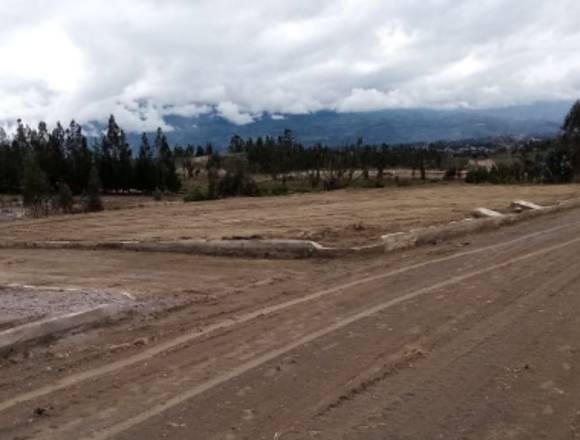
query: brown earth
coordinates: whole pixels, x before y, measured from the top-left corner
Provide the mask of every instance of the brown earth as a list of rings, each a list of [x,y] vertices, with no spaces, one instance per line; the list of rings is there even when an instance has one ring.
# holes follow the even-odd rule
[[[85,440],[168,440],[447,439],[580,439],[580,295],[580,210],[574,210],[451,242],[380,257],[324,261],[249,261],[111,252],[80,252],[45,250],[0,251],[0,283],[32,281],[37,284],[121,288],[140,296],[188,295],[187,289],[193,289],[191,302],[176,311],[146,319],[135,318],[0,361],[0,439]],[[214,286],[211,301],[198,301],[198,295]]]
[[[580,197],[580,185],[534,186],[478,186],[459,184],[441,184],[406,188],[389,188],[373,190],[352,190],[263,198],[239,198],[210,202],[194,203],[170,202],[148,203],[140,207],[133,198],[128,199],[135,208],[87,215],[62,216],[36,220],[23,220],[0,224],[0,241],[23,240],[86,240],[95,241],[139,240],[148,241],[245,237],[309,239],[330,245],[368,244],[375,241],[384,233],[402,231],[417,227],[441,223],[464,218],[475,208],[481,206],[493,209],[506,209],[514,199],[523,199],[542,204],[550,204],[562,200]]]

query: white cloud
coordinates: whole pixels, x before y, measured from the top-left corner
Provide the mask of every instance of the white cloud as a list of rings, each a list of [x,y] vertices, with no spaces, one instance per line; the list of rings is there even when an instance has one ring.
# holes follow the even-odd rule
[[[196,117],[202,114],[211,112],[212,108],[206,105],[188,104],[184,105],[176,105],[178,106],[169,105],[160,110],[163,115],[173,115],[185,117]]]
[[[385,93],[376,89],[362,89],[359,88],[352,90],[349,96],[340,101],[336,109],[341,112],[362,112],[393,108],[407,108],[414,104],[413,99],[403,94],[400,90],[396,90]]]
[[[69,90],[75,90],[82,78],[83,66],[82,54],[62,29],[54,24],[45,24],[26,31],[17,31],[9,35],[0,42],[0,60],[2,60],[2,68],[0,72],[0,81],[8,84],[17,82],[24,83],[31,81],[41,81],[45,83],[46,87],[54,92],[65,92]]]
[[[241,8],[238,0],[56,0],[49,2],[38,0],[4,0],[0,17],[0,122],[22,118],[33,123],[43,119],[50,123],[74,118],[82,122],[105,120],[111,112],[130,130],[154,129],[158,125],[171,130],[162,117],[171,114],[189,117],[212,111],[237,124],[247,124],[264,114],[297,114],[323,110],[364,111],[398,107],[488,107],[555,99],[571,99],[580,96],[580,26],[580,2],[573,0],[482,1],[430,0],[247,0]]]
[[[248,113],[242,112],[237,104],[227,101],[218,104],[216,109],[218,113],[218,115],[237,125],[246,125],[251,123],[255,121],[255,117]]]

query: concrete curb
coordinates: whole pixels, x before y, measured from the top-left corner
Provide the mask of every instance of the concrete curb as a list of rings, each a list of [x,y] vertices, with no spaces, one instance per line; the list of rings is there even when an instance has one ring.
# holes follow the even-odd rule
[[[434,242],[488,229],[493,229],[543,215],[580,207],[580,199],[575,199],[540,209],[526,210],[519,214],[512,214],[480,219],[467,219],[440,226],[435,226],[382,236],[378,243],[359,247],[327,247],[313,241],[297,240],[197,240],[162,242],[121,241],[115,242],[77,241],[11,242],[0,242],[0,249],[63,249],[86,250],[121,250],[126,251],[178,253],[196,255],[253,258],[285,259],[334,258],[357,255],[374,255]]]
[[[61,249],[84,250],[117,250],[141,252],[157,252],[212,256],[237,257],[281,259],[336,258],[352,254],[359,254],[364,255],[382,252],[382,243],[359,247],[338,248],[326,247],[313,241],[299,240],[218,240],[212,241],[192,240],[190,241],[160,242],[141,242],[135,241],[113,242],[101,242],[85,241],[81,242],[67,241],[21,242],[10,242],[0,243],[0,248],[15,249]]]
[[[122,249],[127,250],[153,252],[157,252],[180,253],[198,255],[221,256],[263,258],[277,258],[281,259],[304,258],[309,258],[315,256],[320,248],[320,245],[312,241],[289,240],[216,240],[214,241],[192,241],[170,242],[146,243],[127,243],[122,246]]]
[[[511,214],[498,217],[475,219],[470,218],[440,226],[435,226],[398,233],[385,235],[382,238],[385,253],[436,242],[480,231],[497,229],[503,226],[509,225],[517,223],[541,216],[555,213],[566,210],[580,207],[580,200],[570,200],[552,206],[544,207],[541,209],[525,211],[519,214]]]
[[[477,218],[486,218],[503,217],[505,214],[486,208],[478,208],[473,211],[472,212],[472,217]]]
[[[192,240],[190,241],[160,242],[149,242],[127,241],[120,242],[70,241],[18,242],[8,242],[0,243],[0,248],[15,249],[62,249],[85,250],[117,250],[143,252],[155,252],[178,253],[198,255],[288,259],[292,258],[309,258],[328,251],[326,248],[312,241],[292,240],[218,240],[212,241]]]
[[[104,305],[95,308],[33,322],[16,327],[0,332],[0,354],[4,354],[24,345],[28,345],[59,334],[68,331],[82,327],[94,325],[106,320],[120,317],[123,310],[119,305]]]

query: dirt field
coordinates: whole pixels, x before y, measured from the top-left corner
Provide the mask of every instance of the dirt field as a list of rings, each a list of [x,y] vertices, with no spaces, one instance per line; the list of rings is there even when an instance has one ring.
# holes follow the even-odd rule
[[[145,320],[134,318],[0,360],[0,438],[8,440],[367,440],[456,439],[479,440],[580,439],[580,322],[580,262],[580,210],[576,209],[498,230],[391,255],[326,261],[248,261],[175,255],[43,250],[0,250],[0,283],[28,283],[128,290],[138,297],[191,295],[192,301],[183,308]]]
[[[402,188],[389,188],[373,190],[348,190],[322,193],[263,198],[238,198],[212,202],[192,203],[172,202],[146,203],[143,207],[130,198],[132,208],[95,214],[53,217],[47,219],[14,221],[0,225],[0,241],[21,240],[141,240],[145,241],[247,237],[311,239],[325,244],[338,245],[365,244],[376,240],[384,233],[407,230],[415,227],[441,223],[467,217],[475,207],[504,209],[516,198],[547,204],[566,199],[580,197],[580,185],[542,186],[477,186],[457,184]]]

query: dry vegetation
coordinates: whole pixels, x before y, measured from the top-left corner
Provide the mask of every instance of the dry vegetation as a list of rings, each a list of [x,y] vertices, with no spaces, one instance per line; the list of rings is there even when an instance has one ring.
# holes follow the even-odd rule
[[[137,203],[131,198],[131,209],[108,211],[102,213],[52,217],[43,219],[8,222],[0,225],[0,241],[23,240],[144,240],[149,241],[199,239],[219,239],[236,237],[312,239],[326,244],[363,244],[374,240],[383,233],[410,229],[414,227],[435,224],[466,217],[473,208],[481,206],[504,210],[512,200],[520,198],[543,204],[580,197],[580,185],[530,186],[473,186],[461,184],[450,184],[402,188],[390,188],[371,190],[344,190],[332,192],[261,198],[237,198],[217,201],[186,204],[181,202]]]

